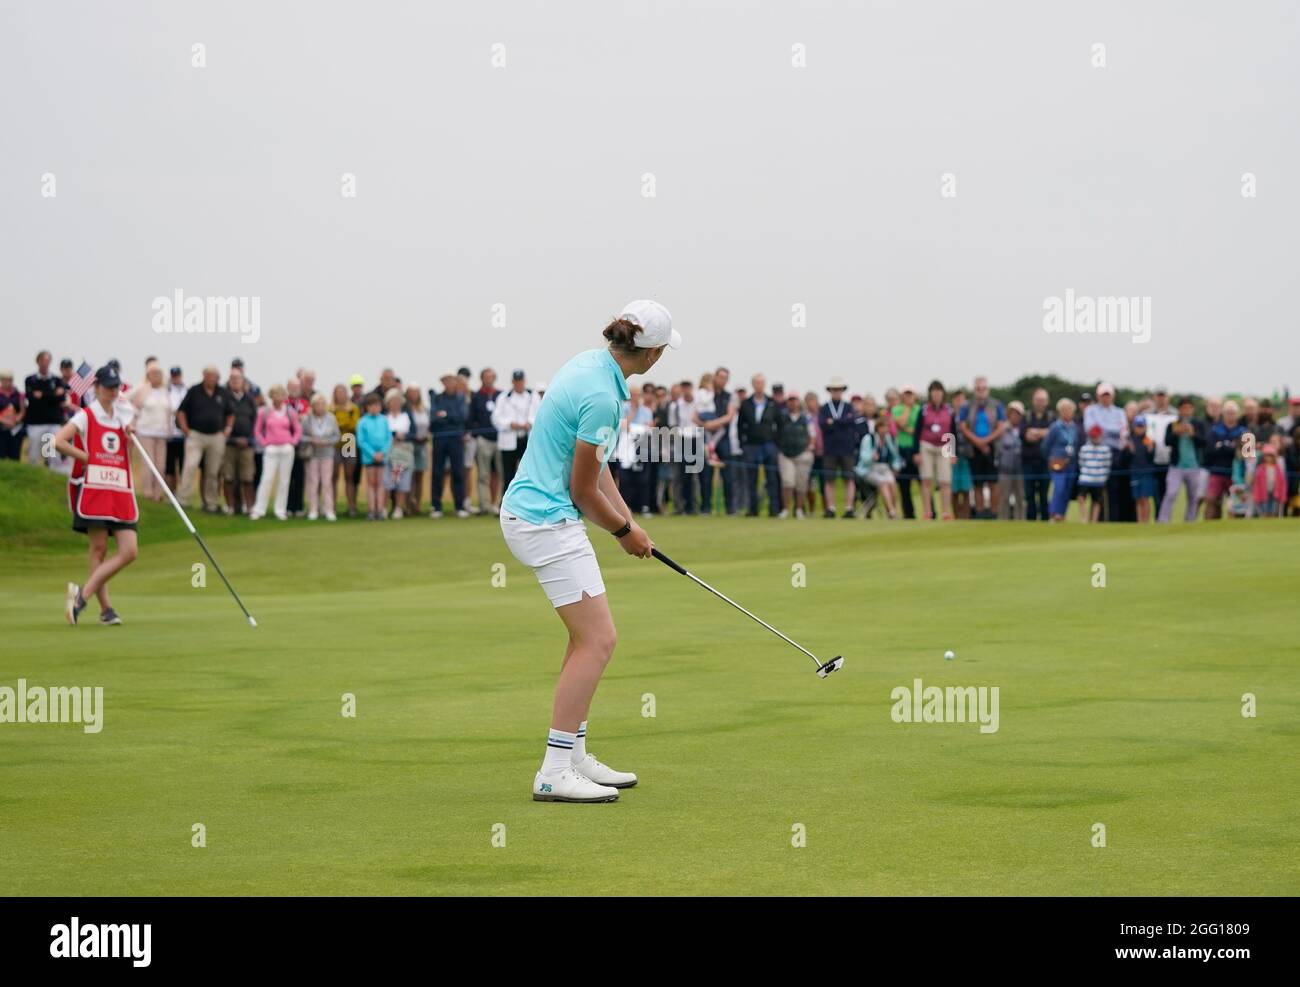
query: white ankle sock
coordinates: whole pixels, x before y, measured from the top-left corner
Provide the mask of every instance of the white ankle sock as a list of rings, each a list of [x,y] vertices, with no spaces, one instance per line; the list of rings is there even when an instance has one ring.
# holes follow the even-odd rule
[[[548,735],[548,740],[544,760],[540,769],[542,774],[555,774],[567,767],[572,763],[573,750],[577,736],[573,733],[551,728]]]
[[[585,743],[587,731],[587,721],[582,721],[578,730],[572,754],[572,761],[576,763],[584,759],[586,755],[586,748]]]

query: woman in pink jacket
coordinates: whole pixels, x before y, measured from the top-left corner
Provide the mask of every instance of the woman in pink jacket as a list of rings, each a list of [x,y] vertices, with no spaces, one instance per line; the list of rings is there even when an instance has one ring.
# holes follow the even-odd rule
[[[301,426],[296,411],[286,403],[287,393],[283,386],[273,385],[269,391],[270,405],[262,408],[258,415],[255,427],[255,437],[263,449],[263,468],[254,506],[249,516],[251,520],[257,520],[265,515],[273,482],[275,485],[275,516],[282,521],[286,520],[290,477],[294,462],[296,448],[302,437]]]
[[[1287,500],[1287,478],[1285,468],[1280,465],[1277,447],[1267,442],[1259,449],[1260,462],[1255,471],[1253,483],[1253,498],[1255,505],[1255,514],[1259,517],[1281,517]]]

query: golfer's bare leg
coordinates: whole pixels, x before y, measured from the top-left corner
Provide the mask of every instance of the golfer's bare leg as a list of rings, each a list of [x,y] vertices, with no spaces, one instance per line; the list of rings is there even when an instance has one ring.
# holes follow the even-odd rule
[[[617,636],[605,593],[594,597],[585,595],[579,602],[555,608],[571,635],[555,695],[552,724],[556,729],[576,733],[588,714],[595,691],[616,644]]]
[[[137,532],[130,530],[120,530],[115,533],[117,551],[110,557],[101,562],[91,574],[82,590],[82,598],[86,599],[91,595],[97,595],[110,578],[136,559],[138,552]],[[100,533],[106,538],[107,532],[100,529]]]
[[[104,561],[107,551],[107,530],[103,528],[92,528],[88,530],[89,548],[89,556],[88,579]],[[102,585],[95,594],[102,609],[109,606],[106,588]],[[87,590],[83,586],[83,599],[86,598]]]

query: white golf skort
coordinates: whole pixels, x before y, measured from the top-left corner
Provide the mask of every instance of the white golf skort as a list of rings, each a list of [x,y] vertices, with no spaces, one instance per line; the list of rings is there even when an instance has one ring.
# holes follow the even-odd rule
[[[598,562],[583,521],[570,519],[552,524],[534,525],[503,510],[500,516],[500,525],[506,542],[516,559],[533,570],[552,604],[556,608],[579,602],[584,594],[593,597],[603,594],[605,589]]]

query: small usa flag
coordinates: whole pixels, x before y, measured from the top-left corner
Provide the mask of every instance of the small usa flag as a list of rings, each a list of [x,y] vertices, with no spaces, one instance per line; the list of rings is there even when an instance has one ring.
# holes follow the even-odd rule
[[[80,404],[86,394],[94,384],[93,370],[87,362],[83,361],[69,380],[69,386],[76,399],[76,403]]]

